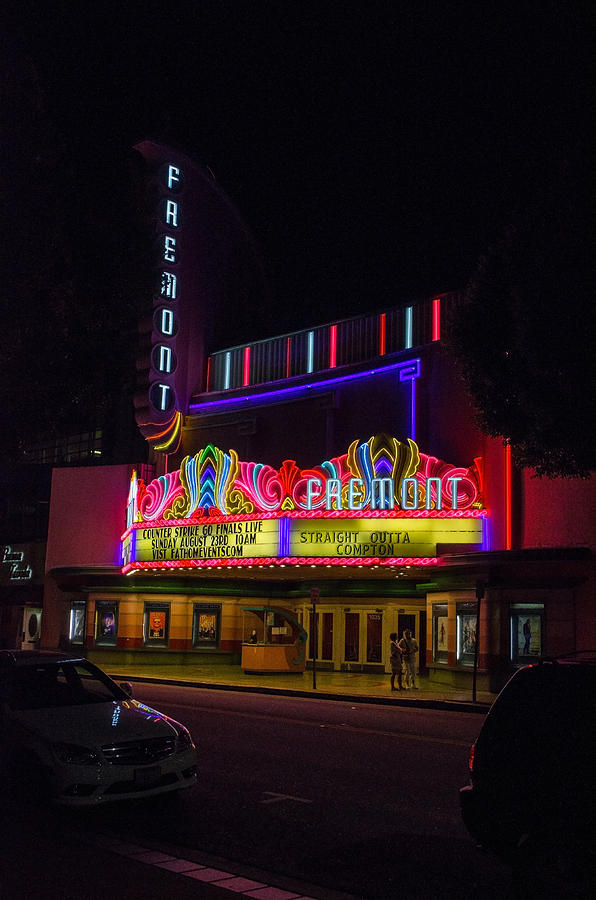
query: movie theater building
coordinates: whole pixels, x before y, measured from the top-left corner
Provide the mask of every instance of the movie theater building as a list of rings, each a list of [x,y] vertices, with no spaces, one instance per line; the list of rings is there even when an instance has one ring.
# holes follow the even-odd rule
[[[102,664],[134,661],[182,666],[203,661],[229,663],[251,672],[303,672],[315,655],[320,669],[381,673],[389,670],[389,633],[410,627],[420,644],[419,669],[436,681],[468,687],[475,670],[481,687],[496,689],[515,666],[542,655],[594,646],[591,518],[576,514],[588,501],[593,482],[545,482],[516,471],[505,443],[484,437],[474,426],[470,404],[442,339],[456,295],[444,294],[416,302],[402,299],[393,308],[224,349],[210,347],[209,327],[215,316],[225,319],[230,287],[227,274],[242,256],[248,295],[251,276],[246,234],[230,202],[198,166],[178,152],[147,142],[138,146],[161,190],[154,219],[157,247],[154,296],[148,298],[149,325],[143,329],[136,420],[150,448],[151,465],[54,470],[47,557],[51,585],[45,595],[42,645],[77,647]]]

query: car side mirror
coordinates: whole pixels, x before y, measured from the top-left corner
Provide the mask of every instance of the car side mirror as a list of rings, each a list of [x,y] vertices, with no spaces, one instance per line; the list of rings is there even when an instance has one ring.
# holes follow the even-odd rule
[[[132,698],[133,694],[133,687],[131,683],[129,682],[123,682],[119,684],[120,688],[126,693],[128,697]]]

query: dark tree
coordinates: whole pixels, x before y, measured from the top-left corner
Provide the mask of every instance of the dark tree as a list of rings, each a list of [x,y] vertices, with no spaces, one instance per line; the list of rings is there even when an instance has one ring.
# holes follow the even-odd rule
[[[478,423],[485,433],[509,441],[517,464],[544,476],[585,477],[596,467],[596,454],[594,438],[595,396],[592,329],[594,298],[593,268],[589,265],[590,220],[579,178],[562,177],[553,191],[520,214],[480,260],[459,305],[454,309],[448,338],[467,387],[477,407]]]

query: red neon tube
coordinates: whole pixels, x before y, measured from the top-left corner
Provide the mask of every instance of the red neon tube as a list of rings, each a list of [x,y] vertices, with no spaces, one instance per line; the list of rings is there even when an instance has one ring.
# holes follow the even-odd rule
[[[386,314],[380,314],[379,321],[379,355],[381,356],[385,355],[386,351]]]
[[[511,448],[508,443],[505,448],[505,470],[506,492],[506,549],[509,550],[512,548],[512,478],[511,455]]]
[[[250,374],[250,346],[246,346],[244,349],[244,358],[243,381],[243,386],[248,386],[250,382],[249,376]]]
[[[436,341],[440,340],[440,298],[432,300],[432,341]]]
[[[289,336],[286,341],[286,377],[290,378],[291,370],[291,339]]]
[[[330,328],[330,352],[329,367],[332,368],[336,367],[337,351],[337,326],[333,324]]]

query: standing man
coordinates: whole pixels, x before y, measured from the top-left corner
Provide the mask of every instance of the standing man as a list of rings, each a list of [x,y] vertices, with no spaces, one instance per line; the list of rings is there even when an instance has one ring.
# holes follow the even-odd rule
[[[417,641],[412,637],[412,633],[410,629],[404,629],[403,636],[398,645],[402,652],[405,665],[406,675],[406,686],[418,689],[415,682],[416,670],[416,654],[419,649]]]

